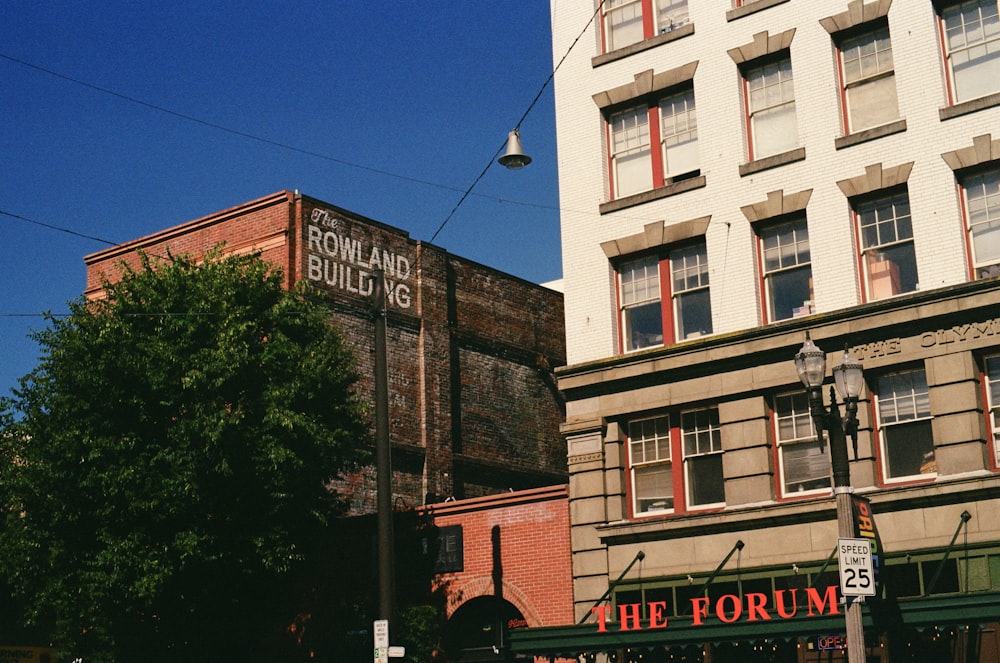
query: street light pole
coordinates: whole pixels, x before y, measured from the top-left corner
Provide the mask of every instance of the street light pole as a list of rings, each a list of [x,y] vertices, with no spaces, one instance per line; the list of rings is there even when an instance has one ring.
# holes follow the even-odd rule
[[[826,371],[826,355],[812,342],[807,331],[805,343],[795,357],[797,372],[807,390],[811,415],[821,441],[825,429],[829,440],[839,538],[851,538],[855,536],[851,494],[850,470],[847,452],[847,435],[851,436],[857,458],[857,403],[863,383],[862,365],[846,349],[842,360],[833,370],[836,386],[845,402],[846,419],[842,419],[834,388],[830,388],[830,408],[823,405],[822,388]],[[861,604],[857,597],[844,597],[848,663],[866,663],[866,656]]]
[[[376,268],[373,274],[373,288],[371,296],[371,306],[375,329],[375,411],[377,510],[377,542],[379,589],[379,609],[380,619],[387,620],[391,619],[395,610],[394,599],[395,592],[391,452],[389,432],[387,350],[386,345],[386,301],[384,271]]]

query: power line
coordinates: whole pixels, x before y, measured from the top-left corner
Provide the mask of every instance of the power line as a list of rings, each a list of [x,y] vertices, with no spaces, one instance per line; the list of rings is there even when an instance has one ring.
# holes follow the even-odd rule
[[[519,128],[522,123],[541,97],[545,90],[552,81],[556,73],[585,32],[589,29],[595,18],[602,9],[605,0],[601,0],[585,26],[570,45],[565,53],[544,82],[536,95],[522,115],[515,128]],[[503,143],[487,163],[485,167],[464,193],[457,203],[432,236],[430,242],[432,243],[437,236],[451,219],[476,186],[499,156],[500,152],[504,150]]]
[[[174,110],[91,83],[0,52],[0,58],[95,91],[150,109],[200,125],[274,147],[385,176],[450,191],[462,192],[462,188],[430,181],[364,165],[292,145],[233,128]]]
[[[0,209],[0,215],[8,216],[29,223],[50,229],[106,244],[112,246],[117,246],[119,243],[102,238],[78,232],[71,229],[39,221],[17,214]]]

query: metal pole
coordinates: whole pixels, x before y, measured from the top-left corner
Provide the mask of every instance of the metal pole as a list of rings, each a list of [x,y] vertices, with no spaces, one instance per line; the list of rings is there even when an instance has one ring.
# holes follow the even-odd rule
[[[381,619],[391,620],[395,609],[394,550],[391,459],[389,432],[388,391],[386,336],[386,303],[384,271],[378,269],[374,271],[371,305],[375,329],[375,415],[377,491],[378,559],[379,581],[379,614]]]
[[[822,405],[821,391],[817,389],[810,396],[813,416],[822,436],[823,428],[828,432],[834,483],[834,490],[838,527],[838,537],[843,538],[855,538],[851,496],[853,492],[850,481],[850,471],[847,450],[847,441],[844,426],[834,392],[831,388],[831,404],[828,412]],[[848,663],[866,663],[866,655],[861,603],[854,597],[845,597],[845,620],[848,656]]]

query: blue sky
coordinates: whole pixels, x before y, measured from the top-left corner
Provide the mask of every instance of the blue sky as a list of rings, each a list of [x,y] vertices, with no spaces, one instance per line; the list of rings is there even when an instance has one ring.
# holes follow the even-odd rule
[[[0,267],[4,293],[0,302],[0,394],[5,394],[38,363],[38,349],[27,334],[44,326],[40,312],[64,313],[85,286],[84,256],[114,243],[135,238],[281,190],[292,189],[408,231],[413,239],[430,241],[528,108],[520,130],[526,151],[535,161],[521,172],[492,165],[433,241],[450,252],[539,283],[561,277],[552,85],[530,106],[553,70],[547,1],[348,2],[60,1],[49,3],[6,0],[0,10]]]

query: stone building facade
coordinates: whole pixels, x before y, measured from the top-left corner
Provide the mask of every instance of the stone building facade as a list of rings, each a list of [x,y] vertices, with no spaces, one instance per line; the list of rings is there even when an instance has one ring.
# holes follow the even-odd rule
[[[856,0],[828,3],[782,0],[589,2],[552,3],[555,86],[568,365],[556,373],[566,398],[575,616],[583,626],[515,633],[517,651],[637,660],[802,662],[846,660],[841,606],[830,445],[818,434],[792,360],[808,334],[836,362],[845,346],[865,367],[856,445],[847,450],[854,498],[872,510],[882,545],[878,561],[885,592],[863,607],[868,661],[999,661],[1000,657],[1000,439],[998,435],[1000,262],[995,225],[1000,191],[1000,61],[992,52],[1000,43],[997,0]]]

